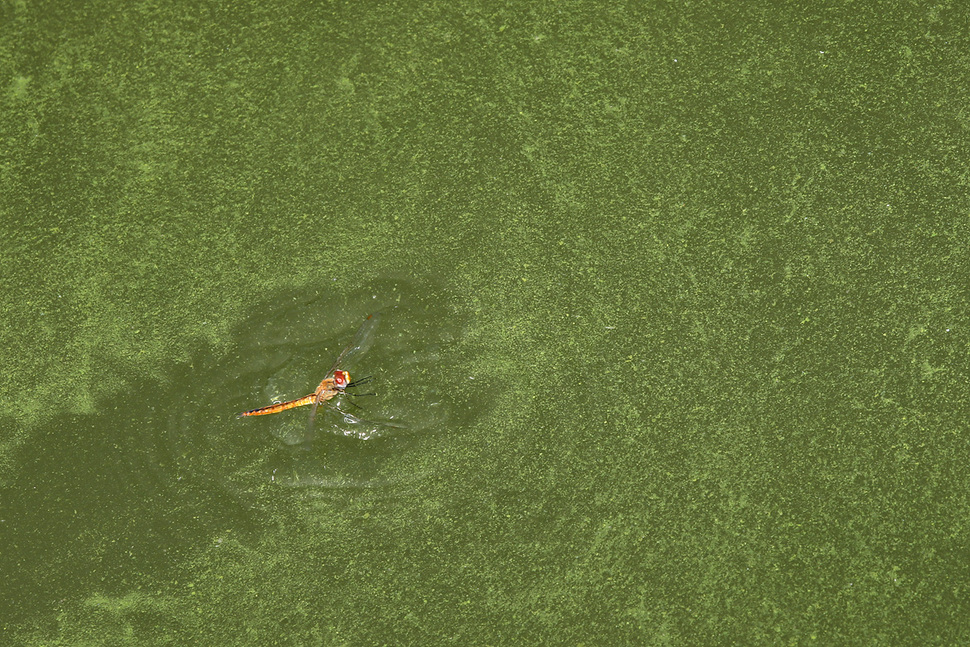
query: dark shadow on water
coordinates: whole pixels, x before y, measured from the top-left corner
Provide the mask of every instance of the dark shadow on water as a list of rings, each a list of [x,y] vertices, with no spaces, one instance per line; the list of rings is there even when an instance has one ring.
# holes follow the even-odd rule
[[[228,535],[241,542],[254,541],[288,517],[306,514],[306,498],[339,508],[344,497],[401,500],[425,474],[405,470],[397,460],[411,452],[430,452],[436,435],[469,426],[484,408],[461,401],[452,386],[462,370],[456,349],[465,322],[441,305],[450,301],[429,286],[390,281],[352,292],[290,293],[258,306],[237,330],[235,348],[217,355],[208,347],[196,348],[189,362],[172,367],[164,385],[132,376],[129,395],[101,403],[98,415],[57,417],[20,449],[15,473],[0,492],[0,617],[12,624],[51,615],[64,602],[93,592],[115,596],[135,588],[179,580],[178,569],[197,553]],[[357,399],[358,409],[345,400],[338,406],[371,423],[376,433],[363,434],[336,409],[320,408],[312,442],[304,443],[308,409],[300,408],[270,416],[236,419],[237,412],[310,393],[363,319],[376,310],[383,314],[370,346],[345,367],[353,376],[373,375],[367,389],[377,395]]]
[[[0,491],[2,527],[0,617],[11,623],[56,608],[82,591],[94,590],[108,594],[129,589],[136,582],[147,583],[168,571],[217,528],[229,529],[242,538],[258,532],[261,514],[254,504],[192,476],[173,479],[166,476],[147,439],[162,425],[158,408],[148,403],[159,390],[156,384],[132,381],[134,397],[110,404],[111,410],[100,415],[56,417],[21,450],[17,467],[18,477]]]

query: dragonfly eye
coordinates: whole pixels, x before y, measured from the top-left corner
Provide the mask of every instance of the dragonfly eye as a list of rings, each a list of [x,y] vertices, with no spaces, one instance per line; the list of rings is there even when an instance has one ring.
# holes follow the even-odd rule
[[[342,389],[346,387],[350,381],[350,377],[348,372],[344,371],[335,371],[333,378],[335,387]]]

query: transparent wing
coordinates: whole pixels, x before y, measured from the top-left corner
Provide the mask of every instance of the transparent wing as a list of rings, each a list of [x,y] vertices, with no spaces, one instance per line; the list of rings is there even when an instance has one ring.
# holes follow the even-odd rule
[[[373,313],[367,317],[358,329],[349,345],[339,355],[326,375],[324,379],[332,377],[335,371],[346,361],[351,357],[367,350],[373,341],[375,329],[380,320],[380,313]],[[308,423],[307,439],[312,438],[313,428],[317,408],[322,401],[319,395],[313,402]]]

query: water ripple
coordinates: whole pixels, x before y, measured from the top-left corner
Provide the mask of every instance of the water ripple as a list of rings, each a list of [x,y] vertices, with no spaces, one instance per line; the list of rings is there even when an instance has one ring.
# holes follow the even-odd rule
[[[443,307],[427,288],[397,281],[347,294],[320,296],[288,294],[256,308],[239,330],[236,347],[220,361],[200,356],[184,369],[164,406],[170,413],[156,463],[169,483],[186,479],[203,481],[236,499],[259,499],[281,486],[315,497],[334,497],[346,492],[373,493],[394,486],[379,496],[399,494],[424,475],[399,471],[399,458],[470,414],[451,401],[449,384],[458,369],[456,347],[464,322]],[[367,315],[379,311],[382,319],[364,348],[341,366],[355,377],[373,376],[365,389],[376,395],[334,398],[335,407],[319,407],[312,437],[307,435],[308,406],[271,415],[236,419],[238,412],[311,393]]]

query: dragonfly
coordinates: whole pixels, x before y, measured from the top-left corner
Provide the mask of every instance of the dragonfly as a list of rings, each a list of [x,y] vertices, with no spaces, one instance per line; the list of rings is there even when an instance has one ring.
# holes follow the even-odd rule
[[[353,380],[347,371],[338,370],[341,364],[350,355],[360,350],[368,341],[379,320],[379,312],[368,316],[358,329],[349,345],[341,352],[324,378],[319,384],[313,393],[290,401],[276,403],[237,414],[236,418],[274,414],[298,407],[312,405],[308,426],[308,433],[312,432],[313,424],[318,406],[327,402],[349,389],[366,384],[372,379],[370,376]],[[346,416],[351,415],[341,412]]]

